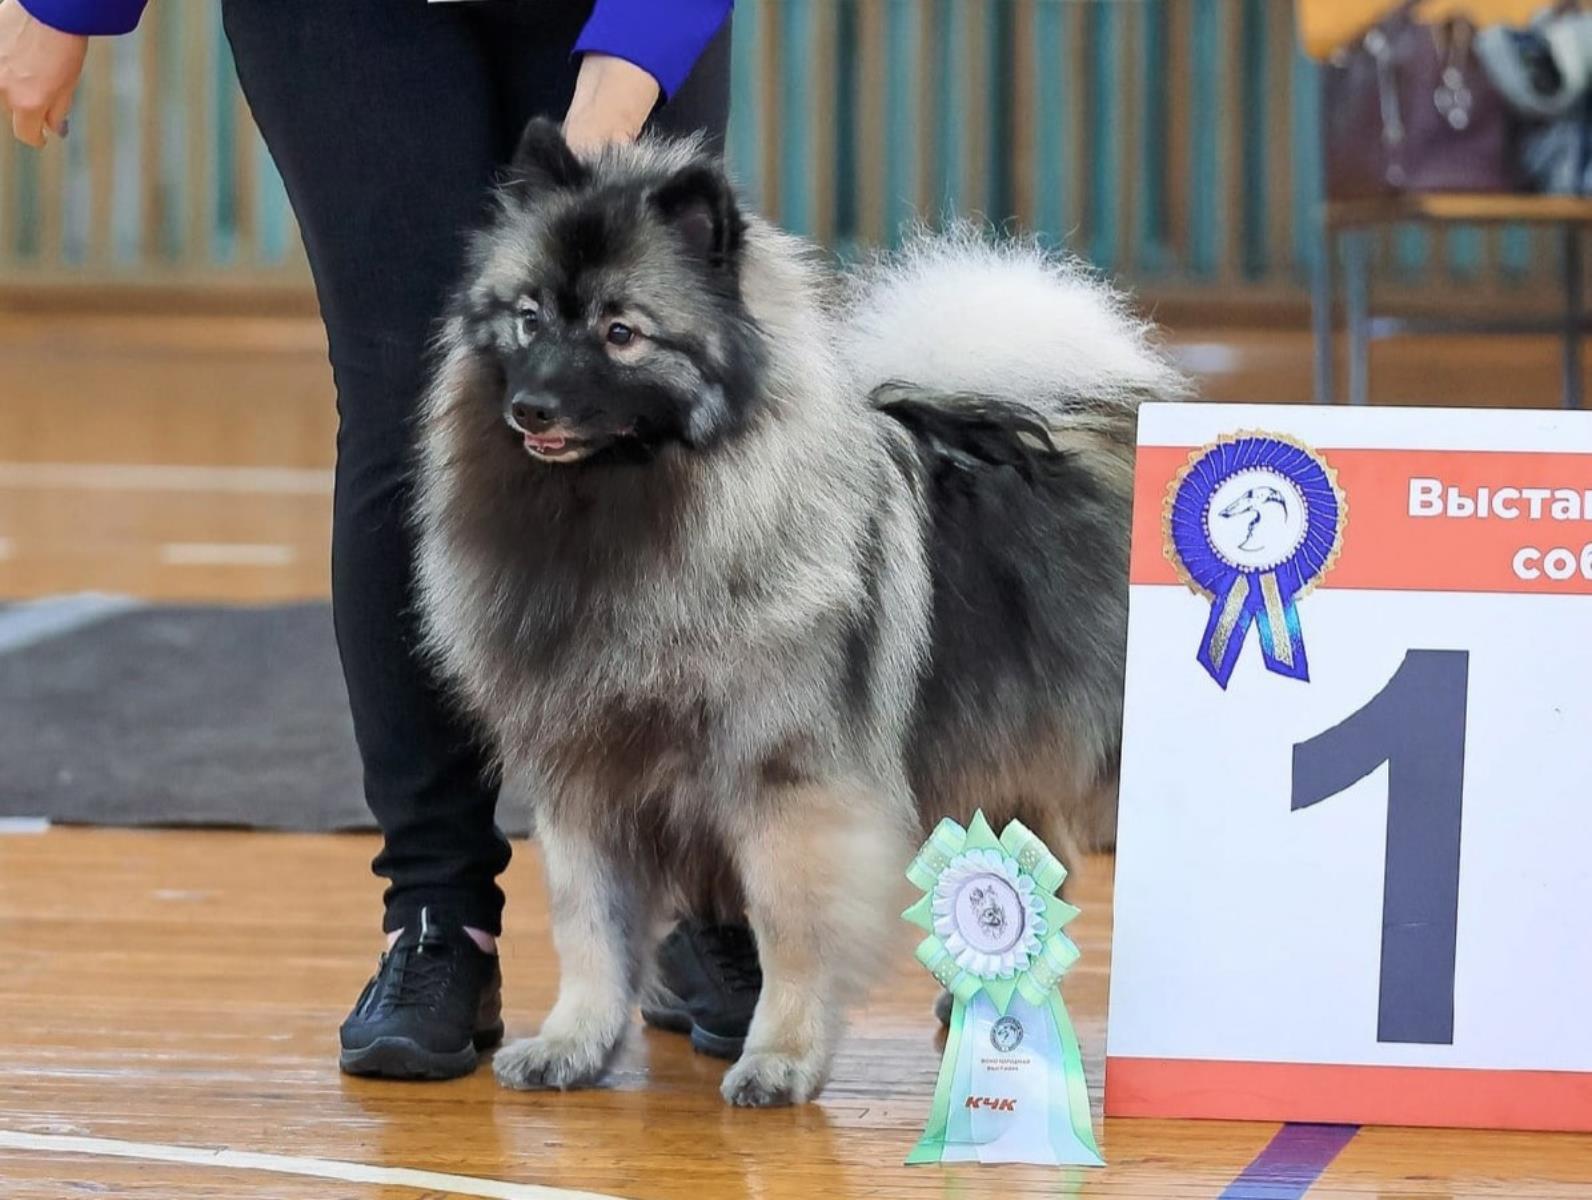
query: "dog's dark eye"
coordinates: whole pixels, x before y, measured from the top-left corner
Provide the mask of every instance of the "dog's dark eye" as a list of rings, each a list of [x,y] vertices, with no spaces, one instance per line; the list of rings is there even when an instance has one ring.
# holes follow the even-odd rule
[[[634,334],[632,328],[620,322],[614,322],[608,327],[606,339],[611,345],[622,346],[627,345],[632,341]]]
[[[522,302],[516,311],[522,331],[527,334],[534,333],[539,325],[539,309],[535,302],[527,300]]]

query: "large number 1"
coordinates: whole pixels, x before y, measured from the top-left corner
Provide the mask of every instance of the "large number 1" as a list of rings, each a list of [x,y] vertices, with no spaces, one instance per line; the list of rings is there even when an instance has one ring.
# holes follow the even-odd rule
[[[1342,791],[1385,762],[1389,764],[1378,1024],[1378,1042],[1449,1044],[1453,1042],[1455,966],[1468,673],[1468,651],[1411,650],[1383,689],[1343,722],[1293,747],[1292,810],[1309,807]]]

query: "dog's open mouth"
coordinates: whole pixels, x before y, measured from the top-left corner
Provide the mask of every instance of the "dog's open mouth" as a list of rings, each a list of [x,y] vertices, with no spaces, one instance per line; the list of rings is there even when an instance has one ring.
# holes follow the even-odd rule
[[[578,438],[563,434],[523,434],[524,447],[533,457],[550,462],[573,462],[585,457],[594,449],[594,443],[589,439]]]

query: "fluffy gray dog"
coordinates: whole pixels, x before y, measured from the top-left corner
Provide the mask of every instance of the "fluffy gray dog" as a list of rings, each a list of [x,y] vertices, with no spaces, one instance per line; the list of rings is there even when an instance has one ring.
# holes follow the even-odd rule
[[[723,1096],[741,1106],[806,1101],[823,1086],[847,1006],[865,985],[896,917],[899,878],[920,835],[941,816],[1021,817],[1060,850],[1105,846],[1113,837],[1124,650],[1134,409],[1140,398],[1178,396],[1185,386],[1108,289],[1033,249],[962,234],[927,239],[849,278],[839,278],[803,244],[740,210],[718,162],[689,142],[648,141],[579,160],[552,124],[527,129],[494,219],[475,241],[467,279],[448,316],[421,432],[421,600],[436,662],[492,736],[509,789],[533,804],[561,967],[560,993],[539,1034],[497,1053],[496,1075],[512,1088],[576,1087],[599,1079],[627,1030],[659,930],[682,911],[750,918],[766,978],[742,1057],[725,1075]]]

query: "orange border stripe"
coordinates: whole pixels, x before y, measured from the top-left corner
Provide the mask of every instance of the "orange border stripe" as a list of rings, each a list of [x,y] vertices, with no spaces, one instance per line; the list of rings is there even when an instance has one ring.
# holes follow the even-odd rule
[[[1320,448],[1320,453],[1335,471],[1347,501],[1348,520],[1344,530],[1341,558],[1320,584],[1326,588],[1592,595],[1592,579],[1580,573],[1580,552],[1592,542],[1592,518],[1577,520],[1530,519],[1525,505],[1516,519],[1489,518],[1412,517],[1409,512],[1409,482],[1414,477],[1437,478],[1474,498],[1478,486],[1547,487],[1592,492],[1592,454]],[[1145,446],[1138,449],[1130,577],[1132,583],[1183,585],[1165,553],[1162,523],[1167,488],[1194,451],[1186,447]],[[1569,550],[1576,556],[1576,569],[1571,578],[1523,580],[1512,569],[1515,552],[1525,547]]]
[[[1108,1116],[1169,1117],[1592,1132],[1592,1073],[1417,1067],[1360,1066],[1112,1057],[1106,1063],[1105,1111]]]

